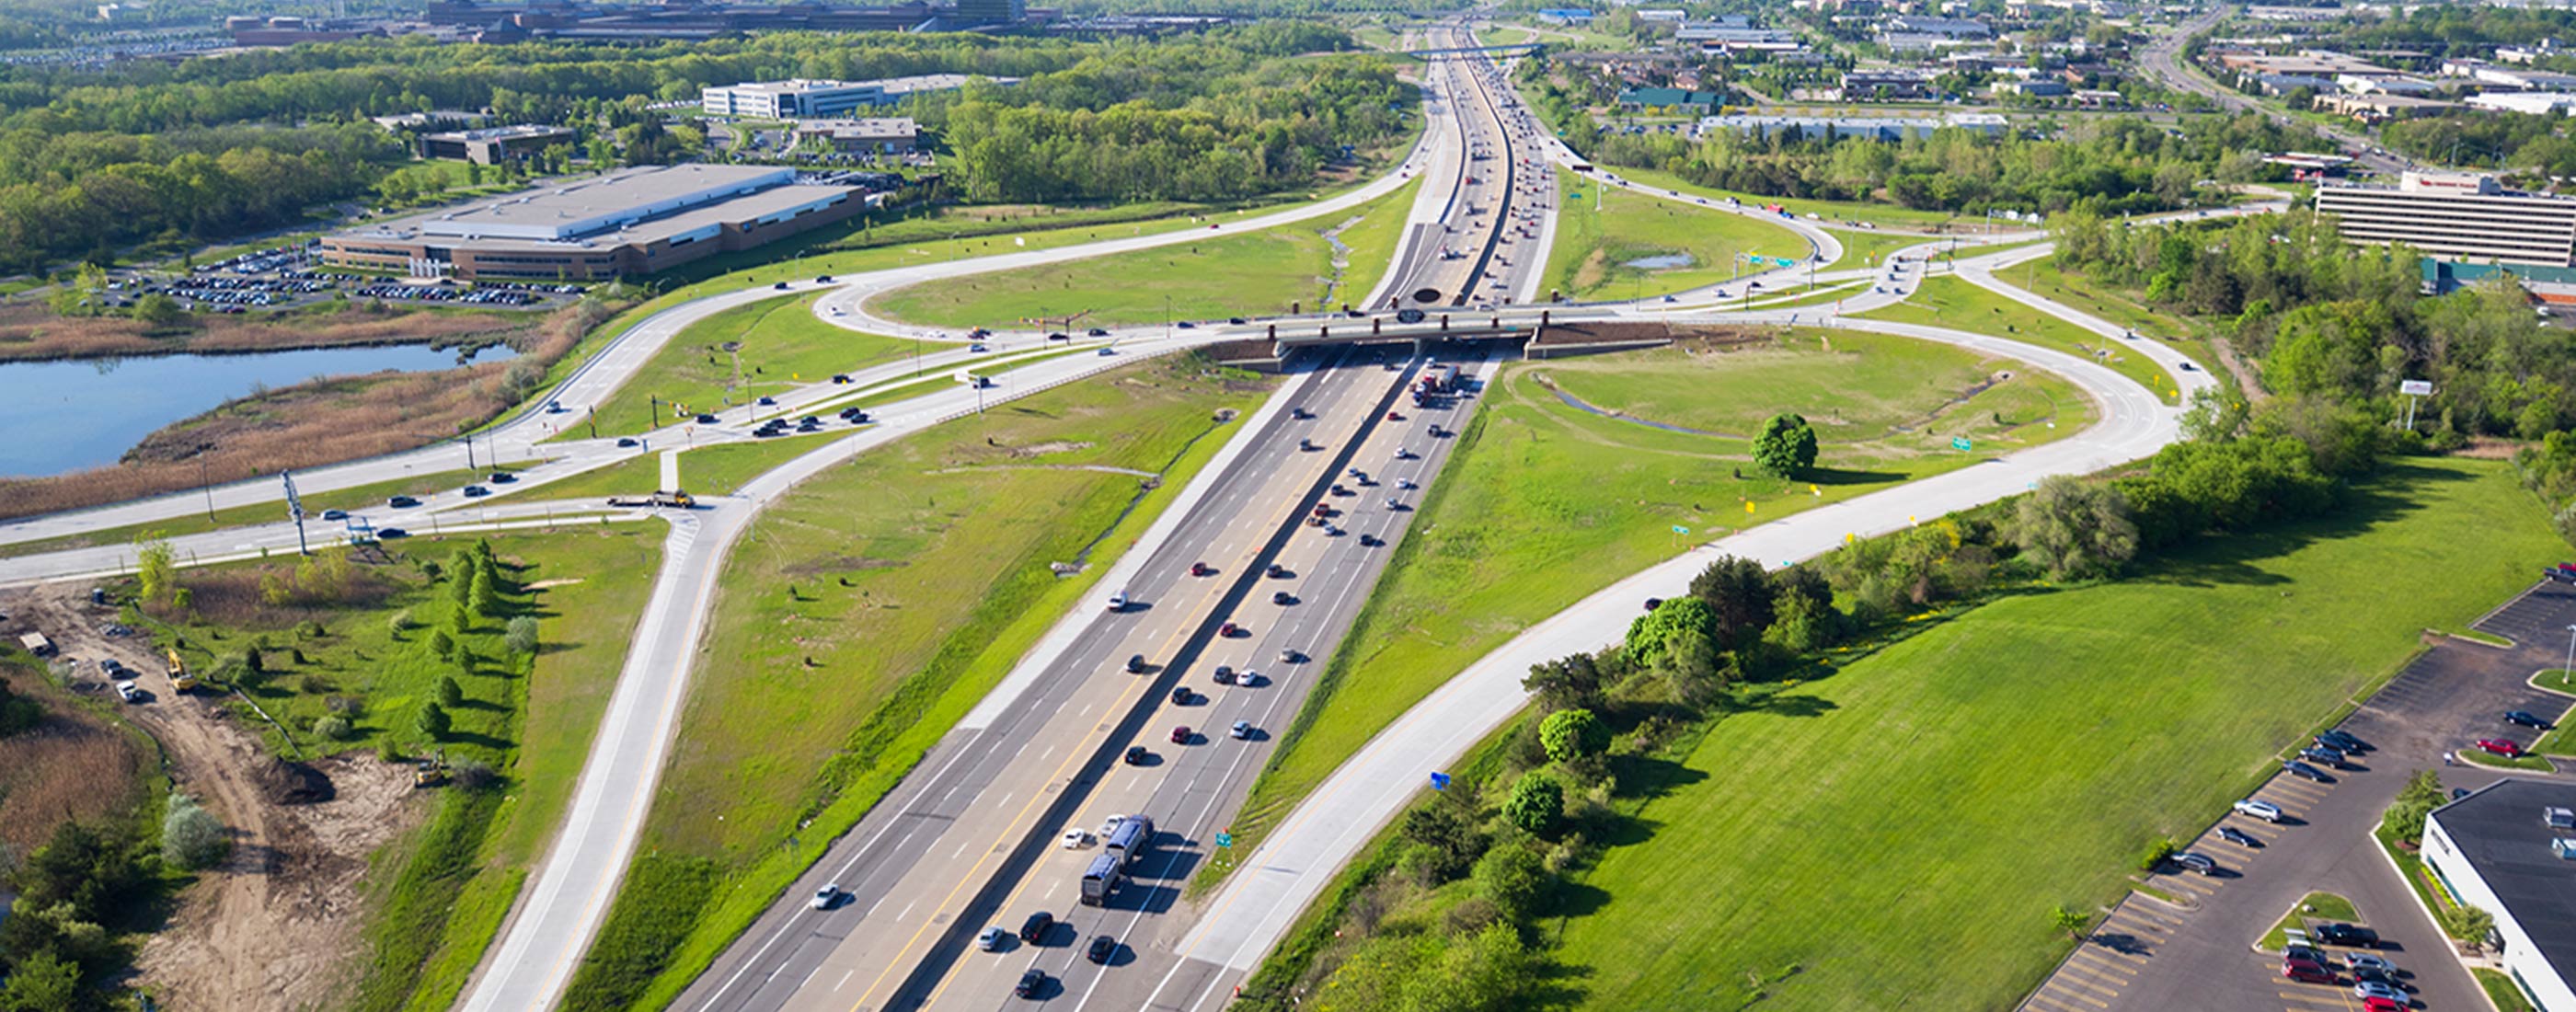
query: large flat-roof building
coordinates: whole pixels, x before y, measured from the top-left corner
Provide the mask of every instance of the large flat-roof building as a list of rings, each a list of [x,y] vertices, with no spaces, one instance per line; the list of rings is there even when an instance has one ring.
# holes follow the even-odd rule
[[[1804,139],[1849,140],[1854,139],[1893,142],[1925,138],[1942,129],[1962,129],[1990,136],[2002,135],[2010,126],[2005,116],[1988,113],[1955,113],[1940,117],[1748,115],[1707,116],[1699,120],[1693,136],[1704,137],[1722,131],[1762,138],[1778,135],[1791,135]]]
[[[2576,1009],[2576,991],[2569,987],[2565,971],[2576,966],[2576,785],[2506,778],[2436,809],[2426,820],[2421,856],[2442,886],[2455,901],[2485,910],[2492,915],[2506,973],[2536,1007],[2553,1012]]]
[[[2470,261],[2568,266],[2576,263],[2576,200],[2503,190],[2491,176],[2406,172],[2399,187],[2321,186],[2316,191],[2316,210],[2338,216],[2340,231],[2349,242],[2368,245],[2403,243],[2429,255]]]
[[[515,125],[424,134],[419,138],[423,158],[453,158],[492,166],[508,160],[521,159],[554,145],[572,145],[575,139],[575,132],[563,127],[540,125]]]
[[[916,149],[919,131],[917,122],[909,117],[801,121],[793,130],[799,142],[819,142],[839,152],[884,155],[910,154]]]
[[[793,169],[689,164],[629,169],[578,182],[422,214],[324,236],[321,245],[326,264],[402,270],[415,276],[578,280],[655,273],[723,251],[748,249],[852,216],[867,205],[858,187],[799,184]]]
[[[807,79],[747,83],[702,89],[701,106],[706,114],[774,119],[811,119],[844,117],[858,109],[896,104],[913,95],[961,88],[970,80],[967,74],[933,74],[855,82]],[[1016,83],[1016,78],[992,78],[998,84]]]

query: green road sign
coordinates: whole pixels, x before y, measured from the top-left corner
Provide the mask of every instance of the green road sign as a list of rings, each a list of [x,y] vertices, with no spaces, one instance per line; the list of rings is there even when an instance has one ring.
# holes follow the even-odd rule
[[[1964,451],[1968,451],[1972,449],[1972,441],[1966,437],[1954,437],[1951,441],[1951,445],[1955,450]]]

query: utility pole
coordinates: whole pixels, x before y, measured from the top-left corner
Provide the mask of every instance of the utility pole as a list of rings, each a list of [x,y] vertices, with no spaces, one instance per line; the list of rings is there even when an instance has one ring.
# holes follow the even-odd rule
[[[211,522],[216,519],[214,503],[211,493],[211,482],[207,455],[214,446],[210,443],[201,443],[196,454],[200,465],[201,481],[205,494],[208,518]]]

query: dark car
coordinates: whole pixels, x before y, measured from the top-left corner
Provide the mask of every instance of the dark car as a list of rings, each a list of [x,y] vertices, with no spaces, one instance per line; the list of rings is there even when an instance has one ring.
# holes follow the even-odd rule
[[[621,437],[616,442],[617,448],[634,448],[640,445],[639,441],[632,437]]]
[[[1281,565],[1275,563],[1267,566],[1265,570],[1265,576],[1269,578],[1284,578],[1289,575],[1288,571]]]
[[[488,496],[491,491],[480,485],[467,485],[461,491],[464,496],[470,498]]]
[[[1143,765],[1148,759],[1150,754],[1146,748],[1140,745],[1128,747],[1124,754],[1123,761],[1129,765]]]
[[[490,474],[489,481],[494,484],[506,484],[515,483],[518,479],[514,473],[497,471]]]
[[[2301,750],[2300,757],[2308,761],[2330,767],[2341,768],[2345,761],[2344,754],[2337,750],[2319,746]]]
[[[780,281],[773,284],[773,290],[784,291],[789,289],[789,284],[785,281]]]
[[[716,424],[719,420],[714,414],[701,413],[695,416],[695,421],[699,424]]]
[[[1109,332],[1102,328],[1095,327],[1087,330],[1086,335],[1092,337],[1104,337],[1109,336]]]
[[[1235,670],[1229,665],[1219,665],[1213,670],[1212,679],[1218,684],[1235,684]]]
[[[1030,969],[1023,973],[1014,987],[1015,996],[1024,998],[1035,997],[1044,987],[1048,981],[1048,977],[1042,970]]]
[[[1051,914],[1045,911],[1037,911],[1028,916],[1019,931],[1019,936],[1022,941],[1033,945],[1039,944],[1055,925],[1055,921]]]
[[[2343,923],[2332,923],[2309,928],[2309,935],[2316,940],[2329,944],[2360,948],[2378,948],[2379,937],[2374,930]]]
[[[2299,982],[2333,984],[2340,982],[2334,972],[2313,961],[2297,959],[2284,960],[2281,973],[2284,978]]]
[[[1044,338],[1048,341],[1070,341],[1070,335],[1062,332],[1048,333]]]
[[[1278,591],[1273,594],[1271,600],[1274,605],[1285,606],[1292,605],[1297,600],[1294,596],[1284,591]]]
[[[1228,321],[1229,325],[1243,325],[1247,322],[1245,318],[1239,317],[1230,317]]]
[[[817,275],[815,281],[819,284],[828,284],[833,283],[834,279],[832,275],[827,274]]]
[[[335,509],[324,510],[320,518],[326,521],[337,521],[347,519],[348,515],[345,510]]]
[[[1104,965],[1108,964],[1114,955],[1118,944],[1114,936],[1107,934],[1097,934],[1091,940],[1086,951],[1087,958],[1093,963]]]
[[[1187,705],[1191,698],[1191,692],[1184,686],[1174,686],[1170,698],[1173,705]]]
[[[2370,746],[2356,737],[2340,730],[2329,730],[2318,735],[2318,742],[2349,752],[2360,752],[2370,750]]]
[[[375,535],[380,540],[387,540],[405,538],[409,536],[406,530],[396,527],[377,528]]]
[[[2335,781],[2332,776],[2306,763],[2293,761],[2282,764],[2284,771],[2296,776],[2318,783],[2329,783]]]
[[[1148,666],[1145,656],[1141,654],[1134,654],[1128,659],[1125,666],[1128,673],[1144,673]]]
[[[2551,729],[2554,725],[2550,722],[2526,711],[2516,710],[2503,713],[2503,719],[2509,723],[2544,730]]]
[[[1174,727],[1169,735],[1170,741],[1176,744],[1187,744],[1192,740],[1194,733],[1192,728],[1186,725]]]
[[[2263,845],[2250,835],[2232,826],[2220,828],[2220,838],[2232,843],[2251,848],[2257,848]]]
[[[418,499],[407,495],[398,495],[388,498],[387,503],[389,508],[406,508],[415,507],[420,504]]]

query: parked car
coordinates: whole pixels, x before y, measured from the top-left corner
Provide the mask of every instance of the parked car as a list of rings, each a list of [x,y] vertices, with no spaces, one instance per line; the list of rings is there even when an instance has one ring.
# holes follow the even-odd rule
[[[2248,798],[2235,801],[2232,807],[2235,812],[2276,824],[2283,818],[2283,811],[2273,803],[2257,799]]]
[[[2250,848],[2258,848],[2263,845],[2249,834],[2230,826],[2225,826],[2220,829],[2221,838],[2231,843]]]
[[[2381,940],[2374,930],[2343,923],[2330,923],[2310,929],[2311,936],[2324,943],[2356,948],[2377,948]]]
[[[2363,998],[2363,1012],[2409,1012],[2411,1006],[2403,1001],[2381,997]]]
[[[2197,852],[2185,851],[2173,855],[2172,861],[2181,868],[2204,876],[2216,874],[2218,866],[2214,860]]]
[[[2334,972],[2315,962],[2302,959],[2285,959],[2282,965],[2281,972],[2282,977],[2296,982],[2331,984],[2339,983],[2339,979]]]
[[[2407,993],[2396,987],[2383,982],[2365,980],[2354,984],[2354,996],[2359,999],[2366,999],[2376,998],[2403,1003],[2409,1000]]]
[[[2341,752],[2320,747],[2313,747],[2303,750],[2300,754],[2303,759],[2330,767],[2342,768],[2347,761]]]
[[[2293,761],[2283,764],[2285,772],[2317,783],[2329,783],[2335,781],[2332,776],[2306,763]]]
[[[2320,743],[2335,747],[2349,753],[2370,751],[2371,747],[2356,737],[2340,730],[2329,730],[2318,735]]]
[[[2504,720],[2509,723],[2541,730],[2550,730],[2554,724],[2526,711],[2514,710],[2503,714]]]
[[[2518,758],[2524,755],[2525,751],[2519,743],[2509,739],[2479,739],[2474,743],[2478,749],[2496,755],[2508,758]]]

